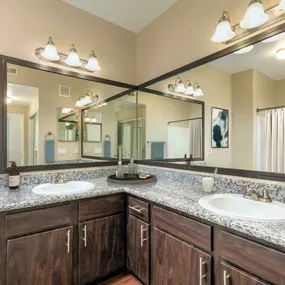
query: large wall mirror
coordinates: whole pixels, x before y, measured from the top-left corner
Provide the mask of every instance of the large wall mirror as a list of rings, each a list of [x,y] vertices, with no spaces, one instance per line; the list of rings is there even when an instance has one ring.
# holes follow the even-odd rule
[[[88,153],[104,155],[102,143],[108,134],[115,142],[117,134],[106,129],[106,124],[113,124],[104,112],[118,101],[115,101],[108,105],[108,99],[129,89],[81,79],[13,64],[8,63],[7,67],[6,106],[6,128],[7,134],[5,167],[9,165],[9,161],[14,161],[20,166],[32,166],[62,164],[85,163],[99,160],[89,155],[88,159],[83,157],[82,150],[93,144],[92,151],[88,149]],[[113,152],[105,158],[116,157]],[[86,121],[88,115],[91,121]],[[84,111],[87,107],[92,109]],[[108,113],[113,114],[114,109]]]
[[[137,96],[136,92],[131,92],[126,95],[101,105],[95,105],[83,111],[82,110],[83,134],[82,153],[84,158],[111,159],[117,160],[119,156],[119,150],[122,155],[123,160],[132,158],[137,159],[137,134],[136,130],[137,122],[137,110],[136,106]]]
[[[147,87],[159,94],[170,94],[204,102],[205,106],[205,129],[204,160],[199,163],[205,166],[233,169],[248,170],[279,173],[285,173],[285,37],[283,33],[259,42],[220,58],[153,84]],[[176,138],[179,142],[185,141],[185,137],[176,130]],[[158,128],[154,122],[150,127],[152,132],[156,132]],[[169,121],[175,121],[172,110],[169,114]],[[182,111],[178,112],[182,117]],[[161,117],[157,115],[157,121]],[[194,113],[197,118],[199,114]]]
[[[204,102],[196,101],[186,97],[173,96],[164,94],[164,96],[140,91],[138,94],[138,151],[138,158],[144,160],[164,160],[181,162],[191,158],[198,161],[203,161],[204,153]]]

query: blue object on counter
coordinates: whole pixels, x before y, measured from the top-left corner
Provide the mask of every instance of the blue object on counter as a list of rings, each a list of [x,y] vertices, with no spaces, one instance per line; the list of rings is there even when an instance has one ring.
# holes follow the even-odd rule
[[[104,141],[104,157],[111,157],[111,141]]]

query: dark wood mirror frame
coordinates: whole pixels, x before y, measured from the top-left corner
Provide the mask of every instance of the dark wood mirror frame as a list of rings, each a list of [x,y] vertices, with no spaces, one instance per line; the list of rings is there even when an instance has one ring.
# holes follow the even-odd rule
[[[7,139],[6,135],[7,131],[6,125],[7,109],[7,105],[5,100],[7,91],[7,65],[10,64],[21,66],[38,70],[71,77],[108,85],[116,86],[128,89],[101,102],[108,102],[114,100],[132,92],[137,89],[137,86],[121,82],[111,80],[88,75],[41,64],[31,62],[23,60],[2,55],[0,55],[0,124],[0,133],[1,137],[0,144],[0,172],[7,172]],[[110,166],[117,165],[116,159],[111,159],[102,157],[98,160],[109,160],[108,161],[96,162],[72,163],[62,164],[44,165],[24,166],[20,166],[19,168],[21,172],[36,171],[50,170],[93,167],[100,166]],[[95,157],[89,157],[92,158],[97,160]],[[126,164],[127,160],[122,163]]]
[[[108,102],[126,95],[134,91],[140,91],[150,93],[161,96],[165,96],[175,98],[174,95],[150,89],[148,87],[160,81],[164,80],[195,68],[232,53],[251,44],[255,44],[267,38],[271,37],[280,33],[285,32],[285,24],[283,23],[258,34],[250,38],[246,39],[220,51],[205,57],[181,67],[137,86],[120,82],[74,72],[23,60],[0,55],[0,133],[1,137],[0,144],[0,170],[6,172],[6,160],[7,156],[6,149],[6,105],[5,100],[7,89],[7,65],[8,63],[22,66],[58,74],[91,81],[121,87],[129,89],[111,97],[103,102]],[[41,165],[35,166],[26,166],[20,167],[20,171],[35,171],[79,168],[115,165],[117,164],[117,159],[113,159],[101,157],[95,159],[110,160],[105,162],[96,162],[72,164]],[[265,180],[285,181],[285,174],[247,170],[224,168],[219,168],[218,174],[234,176],[246,177]],[[213,173],[216,167],[198,166],[193,166],[170,163],[171,160],[156,161],[152,160],[138,160],[136,162],[142,165],[146,165],[188,170],[192,171],[209,173]],[[123,161],[126,165],[127,160]],[[88,158],[96,158],[94,157],[85,157]]]
[[[255,44],[265,39],[281,33],[285,31],[285,23],[267,30],[256,35],[250,38],[246,39],[220,51],[205,57],[181,67],[144,83],[138,86],[138,90],[144,92],[151,93],[162,96],[169,96],[170,94],[155,90],[150,89],[151,85],[178,75],[185,72],[198,67],[225,56],[230,54],[240,49],[250,45]],[[203,166],[190,166],[185,159],[178,160],[167,159],[163,160],[141,160],[136,162],[143,165],[149,165],[170,168],[180,169],[194,171],[198,172],[213,173],[217,167]],[[285,182],[285,174],[269,172],[264,172],[251,170],[247,170],[227,168],[218,168],[218,173],[220,174],[234,176],[246,177],[265,180],[272,180]],[[185,164],[175,164],[173,163],[178,161],[185,161]]]

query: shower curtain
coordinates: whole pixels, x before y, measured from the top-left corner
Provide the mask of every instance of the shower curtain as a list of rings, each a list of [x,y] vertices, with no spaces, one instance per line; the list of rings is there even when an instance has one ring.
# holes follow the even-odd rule
[[[274,110],[270,110],[266,111],[265,116],[265,130],[266,134],[265,149],[265,170],[272,172],[285,173],[285,162],[284,164],[285,156],[285,142],[284,138],[285,134],[285,109],[276,109]]]
[[[196,119],[194,120],[190,120],[189,123],[189,141],[190,145],[189,146],[190,154],[192,154],[193,158],[201,158],[202,156],[202,119]]]

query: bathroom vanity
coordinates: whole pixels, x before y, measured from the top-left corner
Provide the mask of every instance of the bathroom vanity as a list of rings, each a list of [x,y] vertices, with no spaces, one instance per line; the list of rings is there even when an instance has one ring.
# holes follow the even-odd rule
[[[20,284],[24,285],[39,284],[46,285],[59,284],[63,285],[76,284],[97,284],[121,272],[128,270],[136,276],[143,284],[164,285],[190,284],[195,285],[255,285],[268,284],[285,285],[285,248],[279,244],[274,244],[269,240],[256,238],[253,234],[247,235],[240,231],[216,224],[199,216],[198,212],[191,214],[177,209],[175,198],[172,206],[152,198],[150,192],[140,186],[133,190],[120,188],[99,191],[92,197],[75,199],[26,208],[22,208],[19,204],[17,209],[0,212],[0,283],[4,285]],[[182,194],[179,198],[181,205],[186,207],[188,202]],[[194,201],[192,207],[198,207]],[[264,228],[268,225],[260,223]]]

